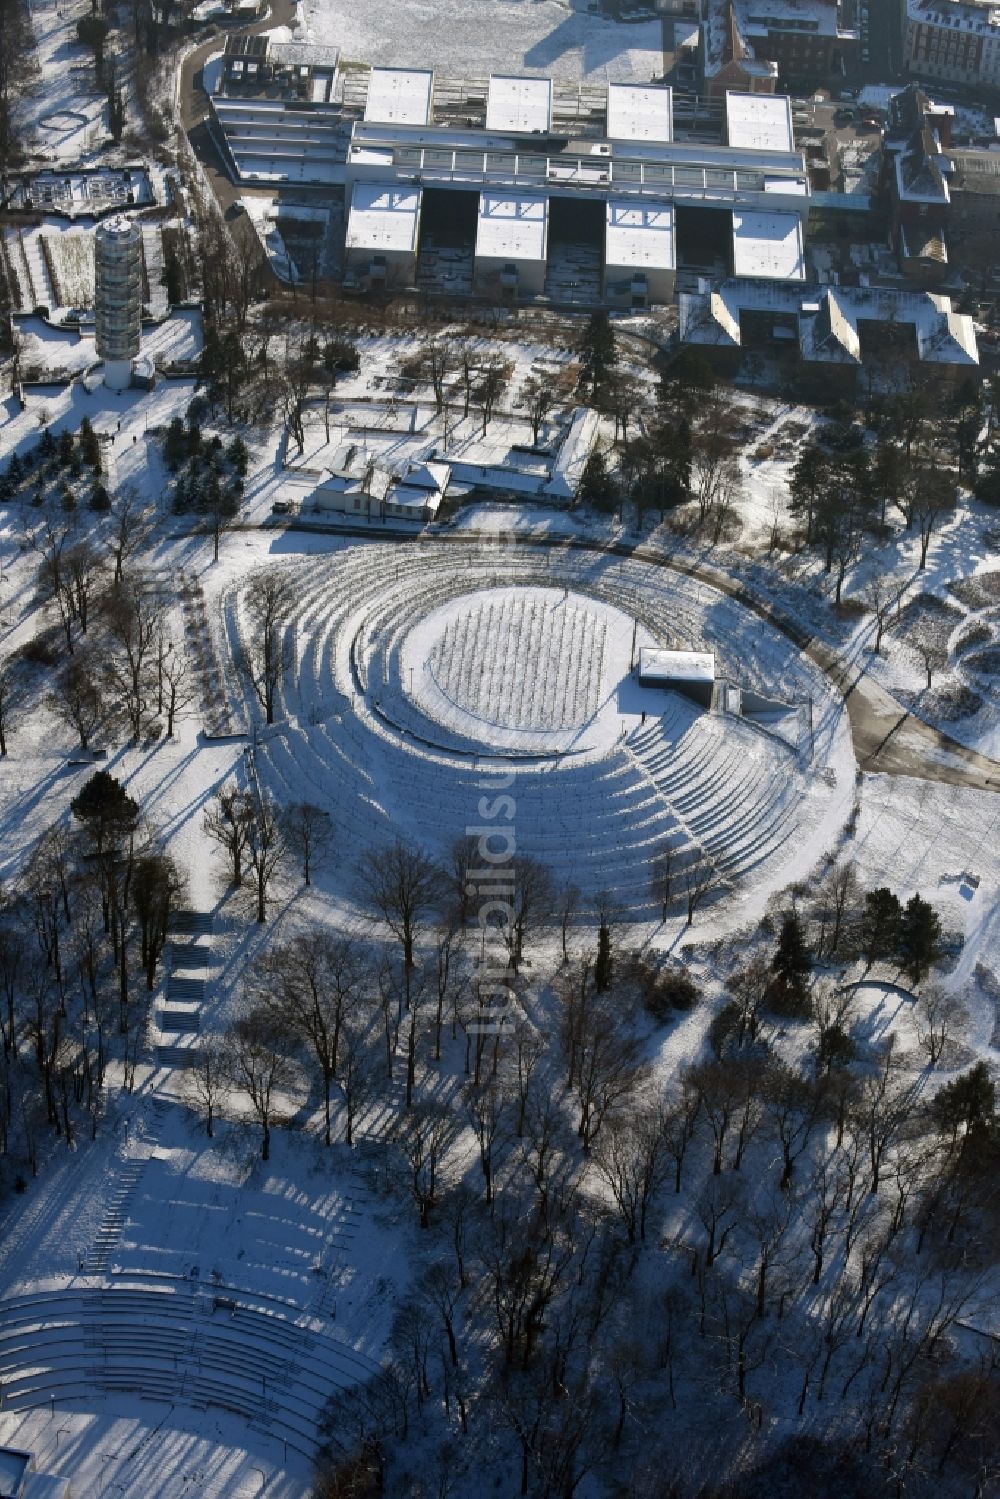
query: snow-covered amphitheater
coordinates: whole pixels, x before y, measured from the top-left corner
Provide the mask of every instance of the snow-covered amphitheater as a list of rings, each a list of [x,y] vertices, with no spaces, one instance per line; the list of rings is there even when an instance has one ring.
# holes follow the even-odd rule
[[[438,854],[482,819],[476,808],[492,778],[511,777],[517,850],[546,864],[558,882],[574,882],[591,901],[605,897],[634,919],[652,918],[651,859],[668,840],[678,852],[678,868],[694,856],[713,865],[720,889],[751,880],[755,893],[807,872],[845,818],[853,791],[854,764],[842,698],[788,639],[730,598],[678,572],[651,563],[563,547],[476,543],[358,544],[336,554],[281,562],[293,579],[295,604],[284,626],[291,666],[275,726],[261,737],[255,756],[259,779],[281,800],[312,799],[332,812],[341,849],[359,853],[400,833]],[[640,687],[633,665],[643,645],[715,653],[716,705],[706,712],[675,692]],[[224,597],[224,616],[234,663],[249,631],[244,580]]]

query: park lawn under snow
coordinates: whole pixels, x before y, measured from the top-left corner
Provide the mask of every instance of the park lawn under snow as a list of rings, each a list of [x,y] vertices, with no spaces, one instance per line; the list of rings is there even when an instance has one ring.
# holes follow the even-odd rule
[[[212,1146],[177,1097],[176,1079],[140,1071],[140,1093],[124,1100],[93,1146],[83,1141],[72,1157],[56,1157],[26,1199],[17,1199],[5,1228],[4,1293],[73,1282],[83,1254],[100,1229],[125,1160],[147,1160],[111,1263],[138,1278],[160,1271],[187,1285],[196,1266],[199,1280],[287,1298],[308,1326],[316,1308],[312,1255],[335,1274],[336,1334],[375,1358],[408,1278],[412,1214],[397,1218],[369,1175],[337,1148],[332,1156],[298,1130],[277,1130],[270,1167],[258,1163],[256,1133],[245,1119],[230,1119]],[[965,944],[943,983],[969,1010],[962,1055],[981,1054],[995,1066],[993,976],[1000,972],[1000,865],[996,853],[1000,809],[993,794],[869,774],[859,780],[857,834],[839,845],[866,885],[888,883],[904,898],[916,890],[942,910],[948,936]],[[213,1409],[197,1413],[117,1396],[66,1412],[0,1416],[0,1439],[33,1448],[46,1467],[70,1471],[88,1494],[106,1486],[156,1499],[190,1491],[208,1499],[250,1499],[264,1482],[275,1499],[302,1499],[307,1469],[275,1439]],[[221,1029],[243,1005],[242,980],[263,940],[290,934],[306,918],[342,929],[353,920],[354,863],[362,845],[347,836],[309,893],[290,870],[277,888],[272,923],[262,933],[225,894],[221,861],[201,829],[204,805],[225,778],[245,778],[244,744],[208,744],[194,712],[182,722],[176,743],[143,749],[112,747],[107,766],[145,806],[191,881],[190,904],[218,911],[215,996],[207,1008],[206,1031]],[[30,843],[66,809],[89,769],[67,767],[70,740],[41,705],[15,735],[0,780],[0,880],[13,875]],[[344,540],[295,532],[252,531],[224,536],[219,564],[212,564],[209,539],[186,536],[169,520],[149,559],[162,578],[200,574],[222,644],[222,602],[256,567],[277,560],[315,575],[347,550]],[[700,911],[693,932],[681,916],[637,926],[632,936],[675,954],[694,939],[693,961],[710,997],[703,1006],[651,1037],[650,1049],[665,1080],[702,1052],[707,1024],[722,998],[720,976],[705,946],[748,930],[762,913],[769,892],[751,890]],[[155,440],[145,429],[184,411],[192,387],[171,382],[148,398],[74,388],[43,400],[53,427],[76,426],[85,409],[100,430],[116,429],[116,474],[154,492],[167,484]],[[16,512],[2,512],[4,650],[24,642],[38,623],[31,602],[34,558],[19,549]],[[897,1033],[904,1052],[913,1051],[913,1014],[904,997],[875,983],[859,997],[860,1018],[873,1038]],[[276,459],[277,435],[271,433],[256,451],[247,484],[257,513],[288,484]],[[794,661],[749,620],[745,639],[733,635],[727,649],[737,653],[758,645],[753,671],[793,680]],[[792,850],[787,874],[806,878],[837,837],[832,823]],[[20,444],[37,440],[39,408],[32,396],[27,414],[11,416],[2,437]],[[309,729],[333,706],[318,674],[298,706]],[[346,1205],[365,1199],[352,1242],[339,1244]],[[298,1123],[316,1125],[315,1111],[298,1093],[283,1111]],[[837,761],[844,791],[854,795],[854,764],[845,749]],[[344,798],[330,802],[340,829],[360,815]],[[545,511],[506,507],[514,521],[545,526]],[[532,954],[539,972],[558,961],[554,942]],[[502,521],[506,511],[482,507],[464,523]],[[292,759],[300,794],[306,794],[306,766]],[[402,798],[387,805],[398,826],[407,808]],[[941,554],[941,587],[953,562],[946,543]],[[579,520],[560,516],[558,526],[575,533]]]
[[[620,23],[592,13],[586,0],[406,0],[302,0],[306,14],[296,37],[340,48],[345,60],[402,67],[433,68],[441,75],[459,78],[490,73],[538,74],[568,80],[599,83],[614,80],[647,83],[663,75],[663,34],[660,20]]]
[[[87,157],[105,139],[105,97],[96,86],[93,53],[77,40],[76,22],[92,11],[87,0],[27,0],[34,43],[34,59],[40,75],[17,104],[18,125],[25,131],[29,152],[51,165],[53,161],[85,166]]]

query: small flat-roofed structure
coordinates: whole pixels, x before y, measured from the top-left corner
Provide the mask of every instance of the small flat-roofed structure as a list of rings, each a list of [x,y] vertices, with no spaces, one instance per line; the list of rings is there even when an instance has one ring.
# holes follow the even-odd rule
[[[373,67],[370,72],[364,117],[366,121],[384,124],[424,125],[430,121],[433,87],[433,71]]]
[[[790,152],[795,151],[790,99],[784,95],[731,92],[726,93],[726,139],[729,146],[744,150],[762,152]]]
[[[606,299],[614,304],[638,307],[668,303],[672,299],[676,265],[675,219],[673,203],[653,203],[624,200],[609,200],[606,206],[604,292]]]
[[[514,296],[519,292],[540,293],[544,288],[548,235],[548,199],[544,196],[487,191],[480,194],[475,251],[475,280],[480,289],[496,294]]]
[[[551,129],[553,88],[551,79],[498,75],[492,75],[489,80],[486,115],[486,130],[507,133],[545,133]]]
[[[670,143],[673,139],[672,89],[664,86],[622,84],[613,83],[608,86],[607,103],[607,136],[610,141],[647,141],[657,143]]]
[[[734,276],[789,281],[805,280],[804,242],[801,220],[793,213],[739,212],[732,214],[732,255]]]
[[[32,1466],[32,1458],[30,1453],[14,1448],[0,1447],[0,1499],[19,1499],[23,1493],[27,1476]]]
[[[711,708],[713,699],[715,680],[715,659],[713,654],[646,648],[640,648],[639,685],[672,690],[688,698],[704,708]]]
[[[421,188],[357,181],[353,187],[345,241],[347,279],[360,280],[369,287],[382,282],[387,288],[412,284],[415,274],[422,193]]]

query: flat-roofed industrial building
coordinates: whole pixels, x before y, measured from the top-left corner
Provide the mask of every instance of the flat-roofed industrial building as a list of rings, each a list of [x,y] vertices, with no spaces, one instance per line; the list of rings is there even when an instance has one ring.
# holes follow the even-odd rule
[[[604,294],[607,301],[616,306],[638,308],[672,301],[676,267],[675,215],[672,202],[646,203],[627,200],[609,200],[606,206],[604,269]]]
[[[613,83],[608,85],[607,100],[607,137],[609,141],[648,141],[656,143],[670,143],[673,139],[672,90],[667,86],[621,84]]]
[[[796,215],[784,212],[774,213],[740,210],[733,213],[732,257],[734,276],[781,281],[801,281],[805,279],[805,259],[802,223]]]
[[[790,98],[783,95],[748,93],[728,91],[726,95],[725,116],[725,132],[728,145],[737,149],[755,152],[785,153],[795,150]]]
[[[478,289],[487,293],[514,296],[521,293],[540,294],[544,288],[548,242],[549,206],[547,196],[489,190],[480,195],[475,248],[475,278]]]
[[[412,285],[415,278],[422,192],[416,187],[358,181],[353,186],[345,240],[345,260],[346,278],[372,289],[383,287],[387,289]]]
[[[486,130],[517,134],[547,132],[551,129],[553,90],[551,79],[502,75],[492,75],[489,79],[486,110]]]
[[[372,68],[370,72],[363,119],[370,122],[385,124],[426,125],[431,117],[433,90],[433,71],[420,69]]]

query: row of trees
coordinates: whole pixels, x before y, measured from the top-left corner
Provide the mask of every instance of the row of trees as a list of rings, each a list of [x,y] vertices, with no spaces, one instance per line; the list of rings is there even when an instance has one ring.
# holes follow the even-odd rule
[[[70,818],[61,818],[37,841],[15,882],[0,892],[0,1154],[22,1156],[34,1173],[38,1164],[38,1129],[45,1120],[69,1146],[74,1143],[80,1113],[94,1136],[104,1106],[106,1069],[111,1056],[121,1060],[125,1087],[130,1089],[144,1044],[146,998],[154,988],[172,914],[184,898],[185,879],[120,781],[100,770],[87,781],[69,807]]]
[[[816,904],[817,948],[810,949],[802,916],[794,907],[783,915],[773,968],[776,977],[774,997],[789,1015],[809,1014],[811,981],[815,959],[862,955],[869,969],[875,962],[895,965],[912,984],[919,985],[941,954],[942,922],[935,908],[915,892],[904,905],[890,889],[881,886],[862,894],[852,866],[845,866],[834,874]]]
[[[522,1494],[559,1495],[627,1468],[646,1493],[691,1494],[728,1469],[764,1412],[794,1430],[805,1420],[839,1454],[835,1470],[867,1473],[858,1488],[813,1487],[804,1463],[795,1492],[866,1493],[886,1462],[899,1477],[898,1492],[918,1493],[928,1463],[955,1485],[997,1472],[983,1420],[1000,1407],[991,1367],[954,1359],[953,1331],[977,1294],[967,1257],[985,1253],[994,1211],[991,1175],[998,1148],[995,1089],[981,1063],[928,1096],[891,1045],[822,1059],[824,1027],[817,1012],[812,1070],[782,1059],[777,1046],[785,1024],[769,1012],[773,968],[764,954],[731,976],[734,997],[759,992],[751,1024],[662,1089],[643,1064],[627,989],[598,995],[587,953],[553,976],[554,1017],[547,1007],[545,982],[519,988],[517,1016],[477,1076],[472,1065],[449,1107],[441,1107],[434,1056],[419,1058],[414,1100],[391,1130],[396,1185],[409,1196],[426,1237],[418,1286],[396,1321],[388,1367],[361,1397],[337,1397],[328,1416],[334,1442],[320,1471],[332,1485],[358,1466],[403,1486],[412,1450],[432,1448],[441,1491],[512,1465]],[[381,1026],[376,995],[327,983],[345,996],[327,1030]],[[714,1434],[679,1464],[676,1437],[692,1424]],[[365,1101],[381,1119],[393,1104],[369,1086]],[[285,977],[265,983],[269,997],[284,991]],[[409,1055],[405,1007],[398,1049]],[[345,1114],[351,1082],[336,1084]],[[310,1009],[308,983],[293,1008]]]
[[[636,506],[640,522],[646,508],[670,509],[693,502],[695,524],[717,543],[732,525],[742,485],[738,457],[745,435],[745,417],[728,390],[718,385],[703,359],[685,349],[662,374],[653,403],[638,378],[621,367],[613,330],[605,317],[594,315],[582,347],[583,384],[593,404],[614,422],[618,472],[612,474],[608,456],[598,448],[590,455],[581,478],[579,498],[601,509],[614,509],[624,497]]]
[[[934,429],[927,425],[908,448],[884,438],[872,453],[864,444],[860,427],[834,425],[803,449],[794,467],[790,489],[790,508],[803,524],[805,544],[821,547],[827,573],[837,570],[836,599],[839,604],[846,571],[858,558],[865,535],[885,535],[891,506],[900,511],[907,531],[914,530],[919,538],[919,569],[925,568],[932,536],[940,520],[956,503],[959,478],[954,470],[943,465]]]
[[[52,668],[47,700],[54,713],[76,735],[82,750],[89,750],[101,733],[120,728],[133,740],[160,722],[171,736],[178,716],[193,698],[193,687],[183,645],[170,630],[166,606],[155,583],[136,567],[135,560],[155,524],[156,512],[133,489],[124,486],[110,505],[108,517],[97,530],[82,535],[74,519],[44,515],[40,522],[25,522],[23,542],[38,555],[37,598],[54,619],[53,634],[38,637],[21,652],[0,662],[0,753],[6,753],[9,734],[38,691],[36,666]]]

